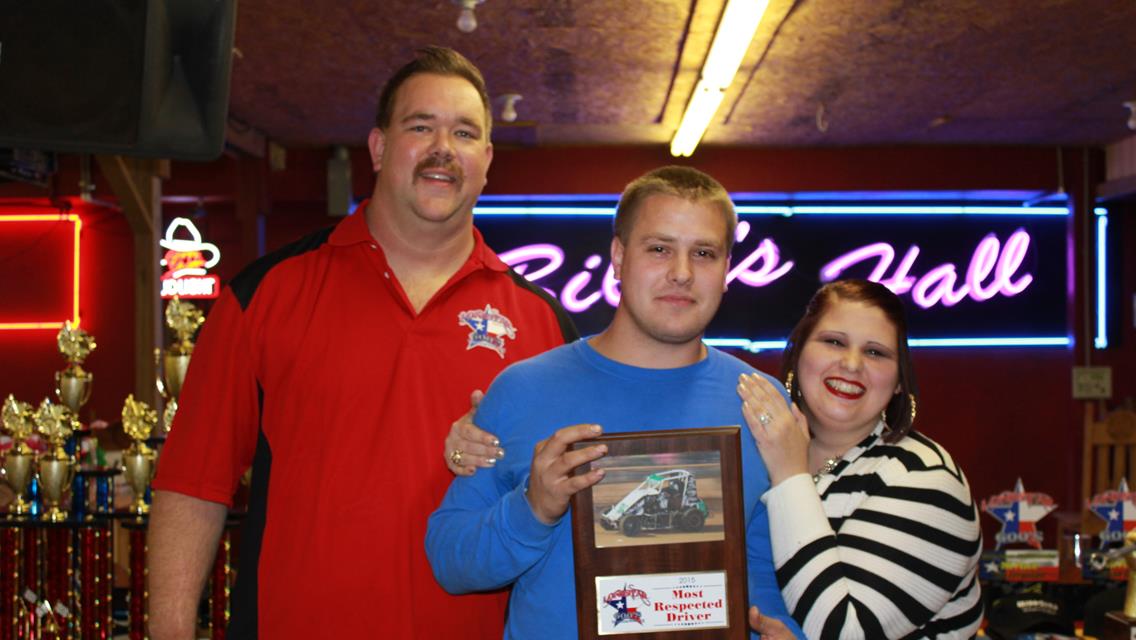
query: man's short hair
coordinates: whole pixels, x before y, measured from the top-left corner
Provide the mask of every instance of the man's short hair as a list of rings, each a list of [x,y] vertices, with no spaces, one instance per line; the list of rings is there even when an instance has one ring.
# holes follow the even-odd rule
[[[418,74],[431,74],[460,77],[468,81],[477,91],[485,109],[486,135],[490,133],[492,122],[489,96],[483,76],[477,67],[460,53],[447,47],[430,46],[417,51],[414,59],[397,70],[387,81],[380,94],[375,123],[379,129],[386,130],[391,122],[396,94],[399,88],[411,77]]]
[[[737,216],[733,203],[724,187],[716,180],[707,174],[691,167],[672,165],[653,170],[634,180],[625,187],[617,206],[613,226],[614,235],[625,245],[629,242],[630,233],[641,204],[651,195],[668,195],[694,202],[706,202],[720,210],[726,222],[727,232],[725,244],[728,253],[734,244]]]

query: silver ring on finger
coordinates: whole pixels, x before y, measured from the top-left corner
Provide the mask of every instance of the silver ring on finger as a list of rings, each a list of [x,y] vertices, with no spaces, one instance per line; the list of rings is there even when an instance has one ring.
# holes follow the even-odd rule
[[[763,427],[767,427],[772,421],[772,416],[767,412],[763,412],[757,416],[758,421],[760,422]]]

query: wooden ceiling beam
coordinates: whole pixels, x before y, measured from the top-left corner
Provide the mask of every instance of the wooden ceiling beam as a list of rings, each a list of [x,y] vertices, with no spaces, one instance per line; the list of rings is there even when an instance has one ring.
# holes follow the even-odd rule
[[[100,155],[96,157],[100,169],[117,198],[132,231],[134,255],[134,397],[158,408],[156,382],[157,369],[153,351],[161,346],[161,320],[162,313],[159,286],[159,239],[162,232],[161,193],[161,180],[169,177],[169,162],[165,160],[142,159]]]

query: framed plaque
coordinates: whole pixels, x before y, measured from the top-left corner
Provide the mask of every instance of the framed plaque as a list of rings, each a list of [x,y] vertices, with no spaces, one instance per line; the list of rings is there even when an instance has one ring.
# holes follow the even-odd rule
[[[745,530],[741,475],[739,426],[612,434],[574,444],[575,449],[602,443],[608,446],[607,456],[578,468],[576,474],[603,467],[605,475],[601,482],[574,495],[571,502],[579,638],[590,639],[610,636],[678,640],[701,638],[745,639],[749,637]]]

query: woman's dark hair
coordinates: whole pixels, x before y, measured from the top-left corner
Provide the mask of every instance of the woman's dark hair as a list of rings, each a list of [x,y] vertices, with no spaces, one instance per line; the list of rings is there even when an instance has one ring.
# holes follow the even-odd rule
[[[896,329],[897,339],[898,382],[900,390],[887,405],[886,410],[888,432],[883,435],[886,442],[897,442],[911,430],[913,407],[918,400],[919,394],[907,339],[907,323],[903,304],[899,297],[886,287],[875,282],[859,279],[846,279],[832,282],[821,287],[810,300],[803,315],[791,332],[782,358],[781,377],[784,381],[792,371],[794,378],[791,393],[792,399],[803,411],[807,406],[802,394],[800,378],[795,373],[804,346],[811,336],[819,320],[828,310],[835,299],[863,303],[881,310]]]

